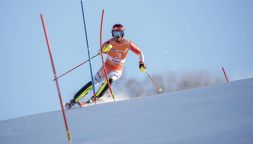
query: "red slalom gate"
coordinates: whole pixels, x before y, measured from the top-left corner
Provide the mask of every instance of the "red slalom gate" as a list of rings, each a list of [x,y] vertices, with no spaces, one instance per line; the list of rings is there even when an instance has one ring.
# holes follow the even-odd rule
[[[103,47],[102,42],[102,33],[103,27],[104,13],[104,8],[102,11],[101,23],[100,28],[100,53],[102,61],[103,67],[104,72],[106,80],[107,81],[110,92],[111,93],[114,100],[115,102],[115,97],[111,87],[110,83],[108,79],[107,73],[104,60],[103,56],[102,47]]]
[[[67,120],[64,108],[62,104],[63,104],[63,103],[62,99],[59,85],[56,73],[56,69],[55,68],[53,59],[52,55],[49,41],[48,36],[46,29],[46,28],[43,15],[41,13],[40,17],[41,15],[41,19],[43,27],[45,37],[47,45],[50,58],[53,71],[55,82],[58,93],[60,103],[63,117],[66,130],[67,137],[68,139],[68,143],[71,144],[72,144],[70,132],[68,126]]]

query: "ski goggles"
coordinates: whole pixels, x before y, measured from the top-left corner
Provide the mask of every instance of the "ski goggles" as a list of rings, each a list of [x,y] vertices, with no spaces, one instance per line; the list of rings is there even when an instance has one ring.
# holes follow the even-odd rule
[[[122,31],[112,31],[113,38],[114,37],[123,37],[124,36],[124,32]]]

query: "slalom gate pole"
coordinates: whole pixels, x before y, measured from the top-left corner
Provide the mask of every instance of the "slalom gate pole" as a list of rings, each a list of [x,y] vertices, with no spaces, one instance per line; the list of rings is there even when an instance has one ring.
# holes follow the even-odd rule
[[[224,67],[222,67],[222,70],[227,83],[229,82],[228,79],[227,75],[225,71]]]
[[[103,49],[102,40],[102,33],[103,27],[104,13],[104,8],[102,11],[101,23],[100,28],[100,53],[103,66],[104,74],[108,85],[109,89],[114,101],[115,101],[115,97],[111,87],[111,85],[108,79],[107,72],[105,65],[104,59],[103,56],[102,47]]]
[[[40,17],[41,15],[41,19],[43,27],[45,37],[47,45],[50,58],[53,71],[54,77],[56,80],[55,81],[56,86],[58,93],[60,103],[61,107],[61,109],[63,117],[66,130],[66,132],[68,140],[68,144],[72,144],[70,132],[68,126],[68,124],[64,108],[63,107],[63,103],[60,90],[59,84],[57,79],[56,78],[57,78],[56,71],[54,64],[53,57],[51,51],[50,45],[47,32],[46,29],[46,28],[43,15],[41,13]]]
[[[86,40],[87,47],[88,55],[89,60],[87,61],[89,61],[90,71],[92,81],[93,89],[92,87],[93,91],[93,93],[95,97],[95,92],[96,94],[95,89],[94,80],[93,75],[91,61],[90,52],[88,40],[88,36],[86,26],[86,24],[84,12],[83,0],[81,0],[81,2],[82,14],[84,27]],[[95,102],[96,104],[96,101]]]
[[[155,86],[157,89],[157,90],[159,93],[162,92],[162,88],[156,83],[148,73],[149,72],[145,71],[146,74]]]
[[[85,61],[74,67],[68,71],[59,76],[55,79],[52,81],[56,81],[55,80],[60,78],[65,75],[69,73],[75,69],[79,67],[89,61],[89,59]],[[99,53],[90,58],[91,59],[95,58],[97,56],[101,54]]]

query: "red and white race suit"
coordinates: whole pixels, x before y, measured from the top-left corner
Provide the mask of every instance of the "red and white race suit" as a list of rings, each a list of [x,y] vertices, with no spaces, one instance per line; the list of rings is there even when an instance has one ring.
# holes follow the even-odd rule
[[[114,81],[118,79],[119,79],[122,74],[127,55],[129,50],[135,53],[139,58],[139,62],[144,62],[144,56],[142,52],[133,42],[128,40],[124,38],[119,42],[117,42],[112,38],[104,43],[103,46],[110,44],[113,46],[107,54],[107,58],[105,62],[105,67],[109,78],[110,78]],[[95,83],[99,83],[103,80],[105,79],[104,73],[103,66],[102,66],[95,76]]]

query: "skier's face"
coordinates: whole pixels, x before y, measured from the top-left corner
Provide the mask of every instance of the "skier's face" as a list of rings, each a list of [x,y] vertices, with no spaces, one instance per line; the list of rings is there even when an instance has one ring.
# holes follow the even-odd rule
[[[115,41],[119,42],[119,40],[120,42],[123,37],[124,33],[123,31],[122,31],[112,31],[113,39],[114,37]]]

